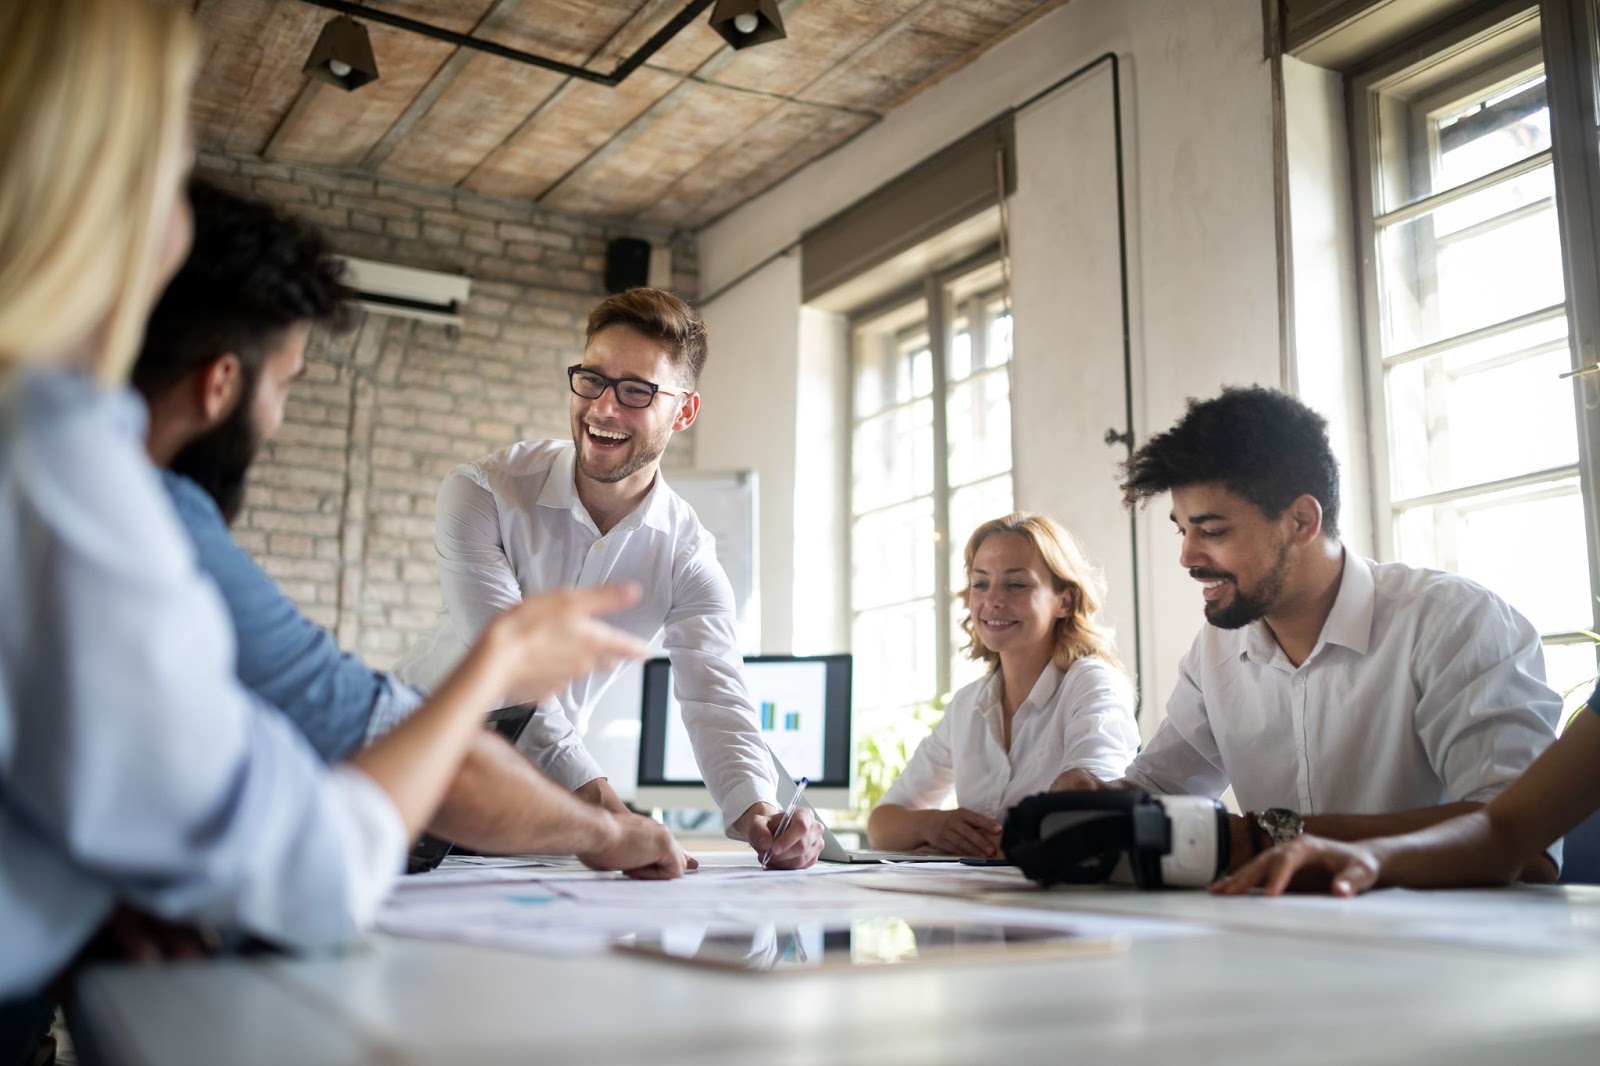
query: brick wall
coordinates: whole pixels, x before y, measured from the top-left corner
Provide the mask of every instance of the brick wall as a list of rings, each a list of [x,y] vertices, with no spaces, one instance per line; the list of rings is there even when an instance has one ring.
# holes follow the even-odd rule
[[[354,173],[201,153],[197,172],[224,186],[268,200],[318,225],[341,254],[472,276],[471,296],[459,331],[370,312],[347,335],[314,337],[305,378],[294,389],[283,426],[257,463],[235,535],[313,620],[336,631],[340,644],[379,668],[390,666],[418,635],[433,627],[440,601],[432,545],[434,498],[439,481],[452,467],[524,438],[569,436],[564,368],[581,354],[586,314],[605,294],[601,281],[605,241],[615,235],[663,236],[640,230],[609,230],[603,224],[515,202],[377,179]],[[673,241],[673,289],[691,300],[698,284],[692,239]],[[684,438],[669,448],[664,466],[688,466],[693,442]]]

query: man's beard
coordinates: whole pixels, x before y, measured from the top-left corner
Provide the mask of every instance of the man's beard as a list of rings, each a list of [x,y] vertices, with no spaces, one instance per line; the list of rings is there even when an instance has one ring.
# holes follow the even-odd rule
[[[1206,603],[1204,610],[1207,622],[1219,628],[1231,630],[1244,627],[1264,617],[1276,604],[1284,589],[1288,564],[1288,542],[1279,543],[1273,568],[1258,584],[1253,593],[1247,594],[1240,587],[1232,574],[1200,568],[1193,569],[1190,574],[1198,579],[1219,578],[1228,580],[1234,590],[1230,603]]]
[[[247,474],[260,449],[262,443],[253,418],[253,395],[241,400],[227,419],[180,450],[169,465],[171,470],[198,483],[215,501],[227,523],[231,526],[242,511],[245,500]]]
[[[585,447],[587,436],[585,425],[580,421],[574,420],[573,429],[578,469],[586,478],[599,483],[614,483],[622,481],[643,469],[661,457],[670,439],[670,430],[665,430],[657,438],[645,438],[635,435],[630,438],[629,445],[633,450],[620,465],[612,469],[595,468],[587,461]]]

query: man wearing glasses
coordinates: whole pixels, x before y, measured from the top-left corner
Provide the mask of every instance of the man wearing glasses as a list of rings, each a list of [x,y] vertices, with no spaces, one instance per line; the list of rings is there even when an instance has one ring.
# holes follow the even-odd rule
[[[640,602],[608,621],[649,641],[662,634],[680,689],[684,721],[704,779],[732,832],[760,852],[771,849],[770,867],[793,868],[813,864],[822,846],[821,827],[809,810],[800,810],[780,839],[772,840],[780,818],[770,763],[743,680],[730,584],[715,557],[714,542],[690,508],[659,476],[659,462],[673,434],[693,425],[701,402],[696,386],[707,355],[706,325],[687,303],[664,291],[640,288],[610,297],[590,312],[583,360],[568,369],[572,441],[528,440],[453,470],[440,487],[436,511],[436,544],[444,603],[441,628],[410,651],[395,670],[404,680],[427,689],[443,677],[493,616],[529,596],[558,587],[629,579],[643,586]],[[581,731],[614,671],[583,678],[540,708],[518,744],[543,771],[592,802],[620,811],[623,805],[582,743]]]

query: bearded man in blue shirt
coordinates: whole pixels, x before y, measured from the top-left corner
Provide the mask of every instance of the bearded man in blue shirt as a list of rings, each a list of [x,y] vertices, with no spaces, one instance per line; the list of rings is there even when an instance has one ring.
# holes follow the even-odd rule
[[[233,538],[229,526],[242,510],[247,472],[262,446],[280,427],[290,388],[305,372],[305,351],[314,326],[342,329],[350,313],[340,265],[317,232],[263,205],[195,180],[191,185],[195,233],[191,256],[169,285],[151,317],[132,380],[151,408],[147,445],[209,577],[217,584],[237,631],[238,675],[243,684],[286,713],[324,760],[335,764],[403,718],[420,700],[412,689],[341,651],[330,633],[309,621]],[[686,861],[669,832],[650,819],[588,804],[547,778],[502,738],[486,730],[471,750],[432,825],[434,833],[479,850],[507,853],[573,853],[591,866],[649,877],[676,876]]]

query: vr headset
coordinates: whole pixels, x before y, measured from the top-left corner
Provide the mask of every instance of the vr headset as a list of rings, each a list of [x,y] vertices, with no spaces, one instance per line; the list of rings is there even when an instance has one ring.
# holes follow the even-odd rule
[[[1007,813],[1002,836],[1002,849],[1027,877],[1043,885],[1131,882],[1140,888],[1205,887],[1229,867],[1230,830],[1225,809],[1215,800],[1189,796],[1158,796],[1135,790],[1043,793],[1025,799]]]

